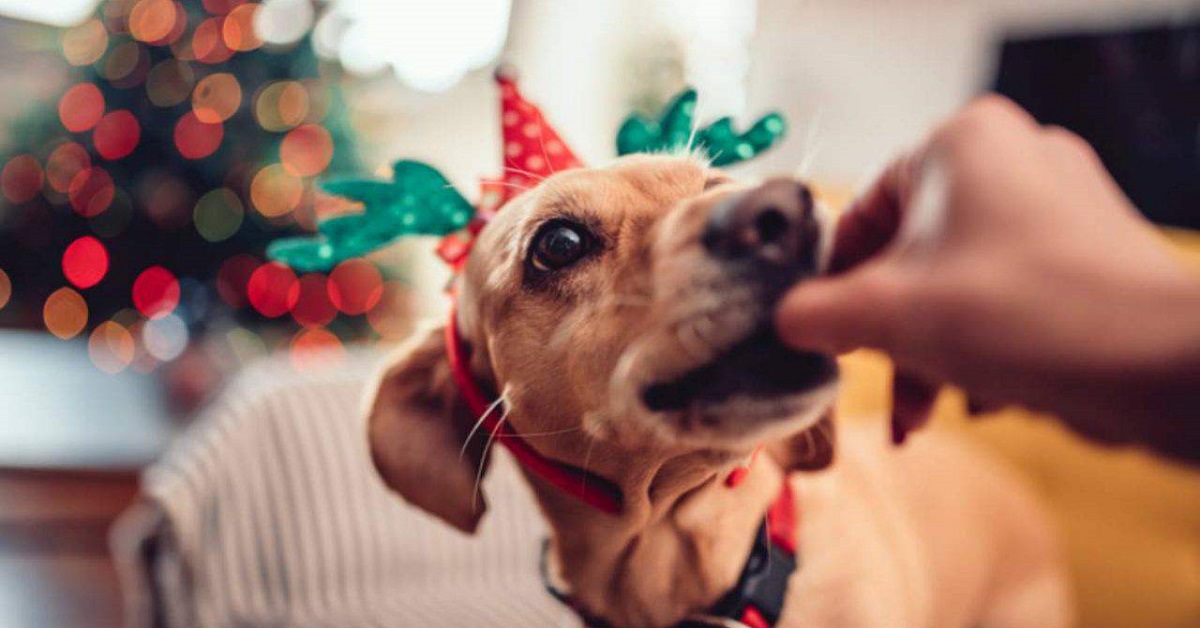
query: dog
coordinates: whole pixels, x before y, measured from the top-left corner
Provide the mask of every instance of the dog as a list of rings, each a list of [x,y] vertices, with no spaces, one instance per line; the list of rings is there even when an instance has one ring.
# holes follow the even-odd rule
[[[607,166],[555,173],[509,202],[482,231],[456,284],[452,334],[437,328],[413,338],[383,370],[368,404],[369,441],[374,464],[385,483],[410,502],[469,534],[487,509],[479,488],[493,431],[501,426],[528,446],[540,460],[578,472],[580,479],[611,486],[620,506],[604,513],[535,471],[525,473],[552,532],[543,561],[548,585],[591,625],[668,626],[679,624],[813,626],[1063,626],[1071,624],[1071,600],[1055,537],[1034,500],[1006,468],[942,434],[923,434],[899,450],[890,446],[881,427],[836,428],[831,418],[838,380],[837,363],[829,356],[786,350],[770,331],[772,308],[788,286],[823,272],[834,223],[803,182],[788,177],[740,184],[692,155],[628,155]],[[766,513],[787,493],[782,519],[795,541],[794,567],[781,582],[778,607],[766,618],[712,617],[709,611],[743,583]],[[464,401],[452,355],[461,348],[465,356],[460,371],[498,399],[488,411],[503,415],[492,429],[479,429],[482,417]],[[788,562],[773,550],[766,561]]]

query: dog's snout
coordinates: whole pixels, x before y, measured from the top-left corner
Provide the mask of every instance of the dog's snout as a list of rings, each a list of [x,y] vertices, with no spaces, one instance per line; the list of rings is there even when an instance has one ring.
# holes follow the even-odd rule
[[[804,184],[788,179],[772,179],[753,189],[726,199],[712,210],[703,237],[703,244],[710,254],[723,259],[754,262],[771,266],[792,267],[811,256],[810,251],[816,238],[816,226],[813,216],[813,201],[811,193]]]

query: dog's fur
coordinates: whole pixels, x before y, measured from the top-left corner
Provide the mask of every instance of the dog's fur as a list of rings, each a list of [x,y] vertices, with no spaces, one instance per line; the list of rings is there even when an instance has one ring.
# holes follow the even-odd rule
[[[640,392],[712,360],[768,317],[771,304],[761,302],[749,282],[706,253],[700,239],[715,205],[749,189],[687,156],[630,156],[608,167],[558,173],[516,198],[483,230],[457,287],[459,326],[477,382],[502,393],[507,422],[544,456],[578,466],[614,482],[623,492],[624,510],[619,517],[598,513],[532,476],[528,477],[552,531],[550,559],[554,580],[593,615],[621,626],[667,626],[707,609],[735,583],[766,509],[787,480],[797,495],[801,565],[790,581],[782,626],[1061,626],[1070,623],[1070,601],[1050,526],[1015,480],[981,454],[935,434],[922,435],[901,450],[892,450],[881,430],[843,430],[832,467],[834,443],[830,411],[836,379],[766,399],[747,395],[675,412],[650,412]],[[374,460],[385,482],[405,498],[466,532],[474,529],[486,508],[477,482],[485,467],[488,435],[478,433],[452,382],[440,329],[412,340],[385,371],[370,407],[370,442]],[[596,237],[596,252],[569,268],[545,275],[529,265],[530,240],[546,220],[564,218],[581,223]],[[761,442],[768,446],[742,485],[730,489],[721,480]]]

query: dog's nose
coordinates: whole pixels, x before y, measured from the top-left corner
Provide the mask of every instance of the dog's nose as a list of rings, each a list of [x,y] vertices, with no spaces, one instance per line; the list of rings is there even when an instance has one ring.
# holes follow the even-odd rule
[[[810,190],[803,184],[790,179],[772,179],[753,189],[726,199],[714,208],[709,218],[703,237],[703,244],[711,255],[731,261],[744,261],[772,267],[794,267],[812,261],[818,236],[818,228],[813,215],[813,200]]]

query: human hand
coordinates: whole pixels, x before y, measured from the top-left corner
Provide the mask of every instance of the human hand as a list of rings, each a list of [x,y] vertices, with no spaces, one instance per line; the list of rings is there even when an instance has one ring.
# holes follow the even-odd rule
[[[888,352],[896,364],[893,407],[893,436],[897,443],[928,416],[939,383],[962,385],[976,404],[990,408],[1015,403],[1055,413],[1083,434],[1107,442],[1143,441],[1188,449],[1183,455],[1197,457],[1195,430],[1188,430],[1200,406],[1200,285],[1169,256],[1160,240],[1117,187],[1087,143],[1065,129],[1041,126],[1012,102],[993,95],[974,102],[933,132],[916,150],[896,160],[842,216],[835,235],[830,275],[795,286],[780,304],[775,320],[782,340],[795,347],[836,353],[867,346]]]

